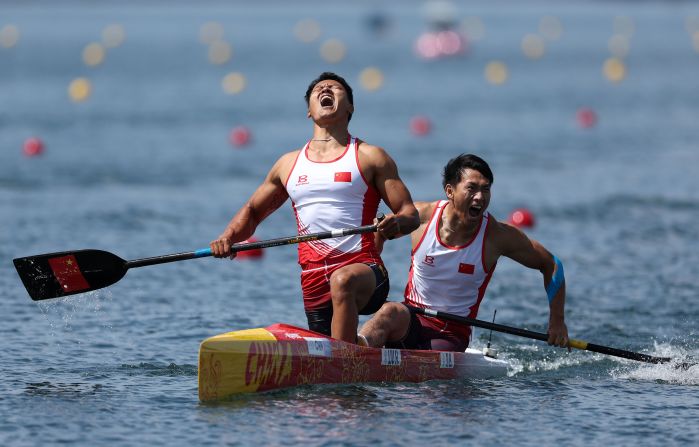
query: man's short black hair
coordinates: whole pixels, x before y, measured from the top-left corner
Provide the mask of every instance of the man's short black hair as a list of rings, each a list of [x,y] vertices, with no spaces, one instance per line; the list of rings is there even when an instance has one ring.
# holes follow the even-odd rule
[[[444,168],[443,175],[443,186],[445,189],[447,184],[454,186],[462,180],[463,171],[466,169],[472,169],[479,172],[488,179],[492,186],[494,179],[493,174],[488,164],[481,158],[472,154],[463,154],[451,159]]]
[[[312,91],[315,86],[320,82],[326,80],[333,80],[341,84],[346,91],[349,102],[353,105],[353,93],[352,89],[349,85],[344,78],[332,72],[323,72],[315,79],[310,83],[305,94],[305,100],[308,106],[309,105],[310,97]],[[350,113],[348,119],[349,122],[351,119],[352,113]]]

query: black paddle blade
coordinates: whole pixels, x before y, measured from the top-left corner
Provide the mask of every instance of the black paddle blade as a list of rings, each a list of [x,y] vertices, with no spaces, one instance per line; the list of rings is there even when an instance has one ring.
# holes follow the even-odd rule
[[[127,271],[126,261],[111,253],[100,250],[79,250],[73,251],[51,253],[15,259],[13,261],[17,271],[24,285],[32,299],[36,301],[54,298],[91,291],[111,285],[121,279]]]

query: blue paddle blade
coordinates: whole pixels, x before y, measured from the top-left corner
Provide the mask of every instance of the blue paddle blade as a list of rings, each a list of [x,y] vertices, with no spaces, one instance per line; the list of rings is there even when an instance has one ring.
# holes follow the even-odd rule
[[[115,255],[106,251],[90,249],[52,253],[13,259],[14,265],[23,283],[31,298],[36,301],[82,293],[102,288],[115,283],[123,277],[128,269],[126,261]]]

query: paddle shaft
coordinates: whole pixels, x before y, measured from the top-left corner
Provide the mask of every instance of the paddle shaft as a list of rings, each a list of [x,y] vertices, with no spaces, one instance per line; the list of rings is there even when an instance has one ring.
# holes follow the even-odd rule
[[[439,318],[495,331],[543,341],[548,341],[548,335],[546,334],[489,322],[429,309],[407,306],[416,313]],[[659,364],[671,362],[673,359],[666,357],[657,357],[648,355],[590,343],[580,340],[570,339],[568,345],[572,348],[594,352],[649,363]]]
[[[296,244],[316,240],[341,237],[377,231],[377,225],[367,225],[358,227],[320,232],[311,234],[265,240],[261,241],[231,245],[231,251],[234,253],[249,250]],[[211,256],[213,251],[209,248],[194,251],[164,255],[127,261],[125,265],[127,269],[191,259],[206,257]],[[379,222],[383,217],[379,216]]]
[[[58,252],[14,259],[13,261],[21,280],[33,300],[43,300],[96,290],[113,284],[121,279],[130,268],[140,267],[211,256],[213,251],[209,248],[188,252],[171,254],[127,261],[110,252],[92,249]],[[377,231],[378,225],[366,225],[358,227],[326,231],[310,234],[232,245],[231,249],[232,253],[255,249],[294,244],[321,239],[336,238],[352,235]],[[379,223],[385,217],[381,214],[377,218]]]

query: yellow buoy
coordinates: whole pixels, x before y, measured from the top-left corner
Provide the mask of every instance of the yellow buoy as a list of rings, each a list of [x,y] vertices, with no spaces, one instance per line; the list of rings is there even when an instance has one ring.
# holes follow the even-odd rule
[[[553,16],[545,16],[541,18],[539,25],[539,31],[542,36],[547,39],[554,41],[560,39],[562,35],[563,31],[563,27],[559,19]]]
[[[629,38],[625,35],[621,34],[614,34],[610,39],[608,43],[609,50],[615,57],[620,58],[624,58],[628,53],[630,49],[630,42]]]
[[[309,43],[317,40],[320,36],[321,32],[321,28],[317,21],[310,19],[304,19],[296,23],[293,30],[294,36],[300,41],[305,43]]]
[[[603,72],[605,76],[609,81],[614,82],[621,82],[625,78],[626,74],[626,68],[622,60],[615,57],[611,57],[606,60],[603,67]]]
[[[224,28],[220,23],[211,21],[207,22],[201,26],[199,38],[201,43],[209,45],[222,40],[224,36]]]
[[[336,63],[341,61],[345,57],[346,51],[346,47],[340,40],[336,39],[329,39],[321,45],[320,51],[321,55],[326,62],[332,63]]]
[[[232,53],[232,49],[231,45],[224,41],[214,41],[209,47],[208,56],[209,60],[212,64],[221,65],[229,61],[231,57]]]
[[[368,67],[363,70],[360,74],[360,83],[365,90],[371,91],[379,90],[382,86],[384,81],[384,77],[382,71],[377,68],[373,67]]]
[[[70,84],[68,90],[69,96],[72,101],[77,102],[81,102],[86,100],[90,96],[91,92],[91,84],[89,80],[85,78],[75,78]]]
[[[485,72],[485,77],[488,82],[495,85],[500,85],[506,82],[508,78],[508,70],[505,64],[499,61],[491,61],[486,65]]]
[[[524,52],[525,56],[531,59],[539,59],[544,56],[545,48],[545,43],[544,39],[540,36],[535,34],[528,34],[523,37],[522,44],[521,43],[523,54]]]
[[[246,85],[246,79],[244,75],[238,72],[231,72],[224,77],[222,81],[222,87],[225,93],[233,95],[239,93],[243,91]]]
[[[635,31],[635,27],[634,22],[630,17],[622,16],[617,16],[614,20],[613,25],[613,29],[615,34],[620,34],[629,37],[633,35]]]
[[[11,48],[15,46],[19,40],[20,35],[18,27],[14,25],[10,24],[5,26],[0,29],[0,46],[7,48]]]
[[[124,42],[126,34],[124,29],[122,25],[118,24],[111,24],[104,28],[102,32],[102,42],[106,48],[115,48],[119,46]]]
[[[83,60],[86,65],[91,66],[96,66],[100,64],[104,61],[105,55],[105,50],[103,46],[99,43],[94,42],[87,45],[84,49],[82,55]]]

